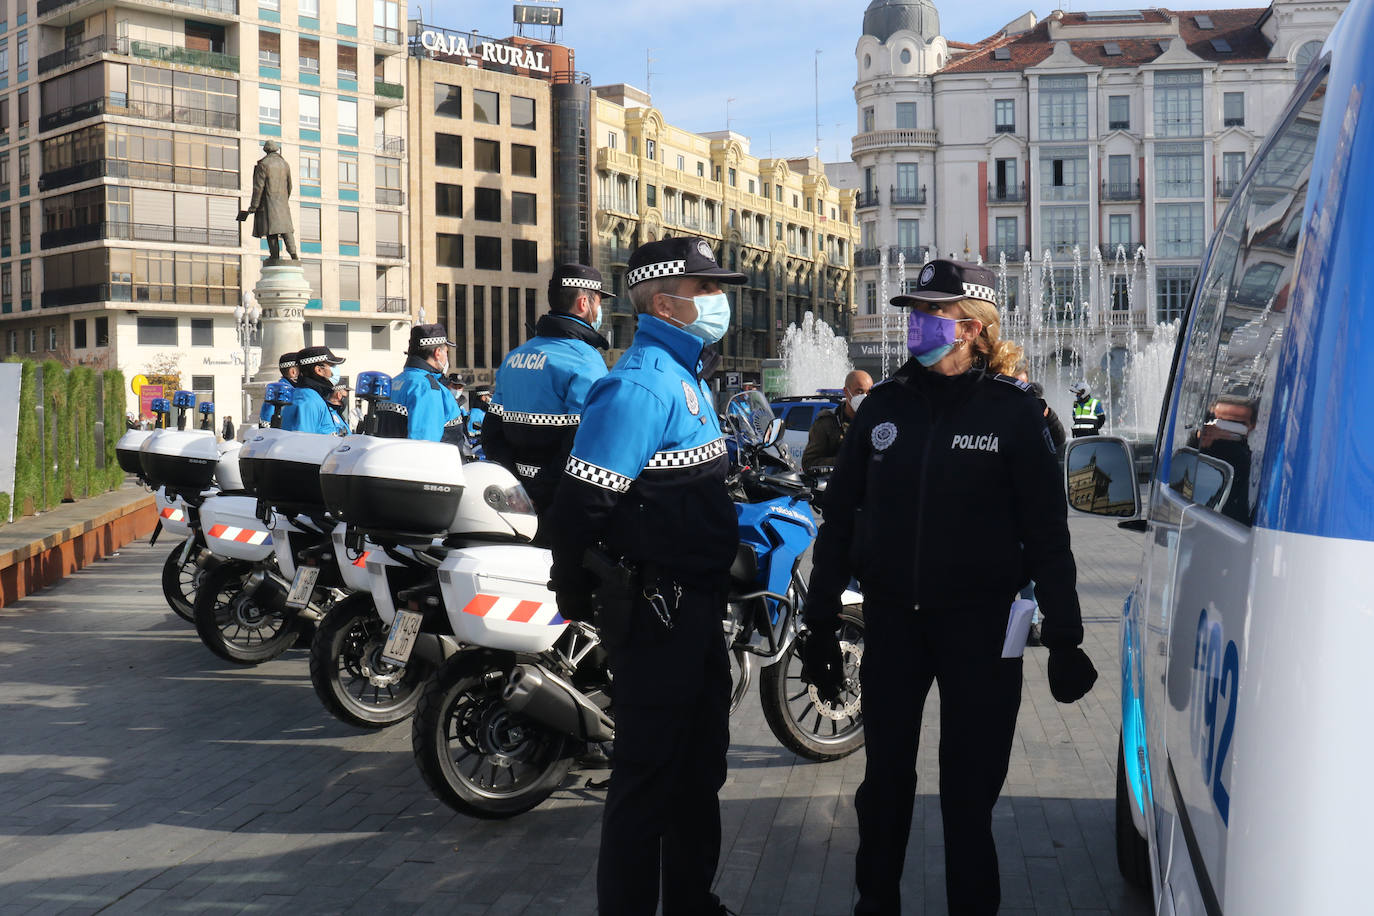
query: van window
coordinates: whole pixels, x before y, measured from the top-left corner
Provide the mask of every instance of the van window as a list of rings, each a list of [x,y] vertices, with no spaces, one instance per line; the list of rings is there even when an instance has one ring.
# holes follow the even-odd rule
[[[809,431],[815,411],[815,407],[811,405],[796,405],[789,409],[785,418],[785,430],[796,430]]]
[[[1221,230],[1201,288],[1181,381],[1182,386],[1174,432],[1168,485],[1183,497],[1247,525],[1253,519],[1273,400],[1277,361],[1288,317],[1288,307],[1326,84],[1324,78],[1256,164],[1254,175],[1237,198]]]

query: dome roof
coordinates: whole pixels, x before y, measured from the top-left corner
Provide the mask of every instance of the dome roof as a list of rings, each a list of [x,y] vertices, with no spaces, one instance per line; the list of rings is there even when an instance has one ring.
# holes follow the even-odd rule
[[[872,0],[864,14],[863,28],[864,34],[871,35],[884,43],[896,32],[904,29],[914,32],[927,42],[940,34],[939,16],[932,0]]]

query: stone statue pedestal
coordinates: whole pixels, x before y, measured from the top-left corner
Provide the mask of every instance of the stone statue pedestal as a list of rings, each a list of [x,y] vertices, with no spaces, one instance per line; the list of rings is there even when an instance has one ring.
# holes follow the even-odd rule
[[[261,357],[259,370],[245,387],[256,405],[261,406],[265,386],[281,378],[278,363],[281,353],[298,351],[304,347],[303,322],[305,307],[311,296],[311,289],[300,262],[270,259],[265,262],[261,277],[253,289],[261,310],[260,340]],[[245,421],[257,422],[256,409],[252,417],[244,417]]]

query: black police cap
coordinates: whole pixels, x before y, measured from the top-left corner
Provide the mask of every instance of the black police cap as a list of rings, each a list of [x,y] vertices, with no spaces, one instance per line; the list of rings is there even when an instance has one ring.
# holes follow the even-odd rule
[[[557,266],[550,280],[548,289],[550,301],[554,301],[559,290],[570,289],[575,291],[584,290],[598,293],[604,298],[613,298],[614,294],[606,285],[600,272],[594,268],[574,263]]]
[[[891,305],[902,307],[912,307],[921,303],[948,303],[970,298],[980,300],[995,305],[996,276],[992,270],[972,263],[942,259],[928,261],[921,269],[915,290],[911,294],[898,295],[890,300]]]
[[[298,364],[302,369],[319,364],[337,365],[345,362],[344,358],[336,356],[327,346],[313,346],[302,349],[297,355]]]
[[[299,366],[298,359],[298,352],[286,352],[279,355],[278,367],[280,371],[285,371]]]
[[[408,353],[415,354],[441,346],[455,347],[456,344],[448,338],[446,329],[442,324],[431,323],[415,325],[411,329],[408,349]]]
[[[742,284],[747,280],[744,274],[726,270],[717,263],[711,246],[705,239],[690,236],[664,239],[642,245],[633,252],[628,261],[626,278],[630,288],[646,280],[678,277],[676,276],[708,278],[727,284]]]

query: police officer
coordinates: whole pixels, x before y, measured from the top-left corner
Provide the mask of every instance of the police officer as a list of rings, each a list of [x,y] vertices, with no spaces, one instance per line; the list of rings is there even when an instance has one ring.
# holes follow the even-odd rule
[[[278,367],[282,379],[290,383],[294,386],[299,377],[298,352],[286,352],[279,355]],[[272,426],[276,417],[277,407],[272,404],[264,402],[260,408],[259,418],[261,426]],[[279,422],[275,425],[280,426]]]
[[[1072,434],[1074,438],[1097,435],[1105,422],[1105,411],[1099,399],[1093,397],[1086,382],[1080,381],[1072,386],[1071,390],[1075,398],[1072,410],[1073,416]]]
[[[404,408],[408,416],[408,438],[459,444],[463,436],[463,419],[457,401],[444,382],[449,363],[448,348],[455,345],[447,337],[446,329],[441,324],[423,324],[412,327],[405,366],[393,379],[391,402]]]
[[[519,477],[541,516],[549,509],[558,480],[562,477],[590,387],[608,371],[598,350],[608,349],[608,342],[599,334],[604,300],[612,297],[597,270],[574,263],[557,267],[549,284],[550,311],[538,320],[533,338],[510,352],[497,370],[491,400],[483,423],[481,441],[486,457],[503,465]]]
[[[563,616],[584,621],[591,617],[591,582],[582,567],[585,550],[600,541],[606,552],[639,570],[626,635],[607,646],[615,686],[616,754],[604,815],[598,869],[598,897],[601,914],[653,914],[662,885],[664,914],[717,912],[720,906],[710,889],[721,846],[718,790],[725,780],[730,676],[722,628],[729,569],[738,545],[736,515],[724,484],[729,459],[706,378],[719,360],[709,347],[729,328],[730,306],[720,284],[742,284],[745,275],[721,269],[705,239],[670,238],[640,246],[628,261],[627,282],[639,322],[634,342],[611,372],[592,386],[549,520],[553,553],[552,581]]]
[[[319,346],[302,349],[297,357],[301,372],[297,381],[292,403],[283,407],[282,430],[339,435],[348,435],[348,425],[329,403],[341,381],[337,367],[346,360],[333,354],[328,347]]]
[[[1039,402],[1011,372],[1021,348],[1000,339],[992,271],[962,262],[938,260],[923,265],[915,292],[890,301],[910,309],[908,347],[914,358],[866,398],[845,438],[826,495],[805,612],[804,675],[826,703],[853,689],[837,637],[842,590],[856,575],[865,594],[865,641],[860,674],[866,743],[866,771],[855,801],[859,830],[856,913],[900,913],[899,887],[914,802],[916,751],[923,705],[932,682],[938,682],[940,699],[940,785],[949,911],[958,914],[995,914],[1001,897],[990,816],[1007,772],[1022,684],[1022,658],[1002,658],[1010,605],[1020,587],[1033,577],[1044,618],[1041,638],[1048,649],[1051,694],[1060,702],[1074,702],[1090,689],[1097,673],[1079,646],[1083,637],[1061,477]]]

